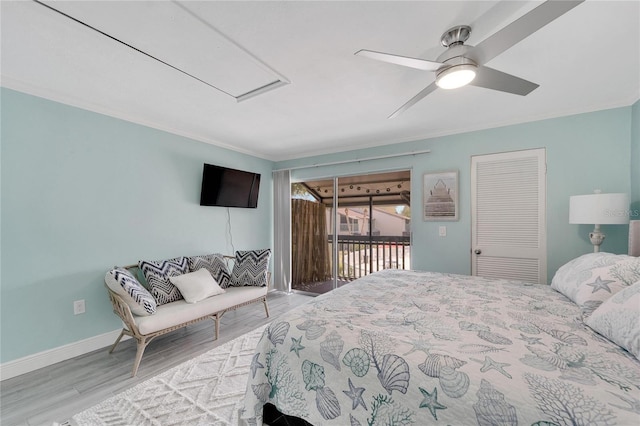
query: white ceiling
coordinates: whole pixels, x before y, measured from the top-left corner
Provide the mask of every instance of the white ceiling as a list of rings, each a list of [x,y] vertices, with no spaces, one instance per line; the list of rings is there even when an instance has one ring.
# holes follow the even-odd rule
[[[474,45],[541,3],[528,1],[497,1],[259,2],[122,2],[118,1],[46,2],[53,7],[147,53],[148,56],[33,1],[1,1],[1,81],[4,86],[266,158],[278,160],[412,140],[632,104],[640,97],[640,1],[586,1],[486,64],[541,85],[526,98],[471,86],[451,91],[438,90],[395,119],[386,117],[434,80],[435,74],[354,56],[355,51],[367,49],[434,60],[444,49],[439,42],[442,32],[457,24],[470,24],[473,30],[467,44]],[[238,103],[239,95],[278,81],[279,87]]]

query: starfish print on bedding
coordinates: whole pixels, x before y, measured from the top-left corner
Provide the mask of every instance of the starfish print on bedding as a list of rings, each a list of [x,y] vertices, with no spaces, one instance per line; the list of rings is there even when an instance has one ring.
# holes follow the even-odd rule
[[[409,351],[403,354],[405,356],[414,352],[419,351],[423,352],[427,355],[429,355],[429,351],[443,345],[439,344],[435,344],[423,339],[418,339],[420,340],[415,340],[411,342],[407,342],[413,346]]]
[[[483,365],[480,369],[481,372],[485,372],[489,370],[494,369],[508,378],[512,380],[512,376],[504,370],[504,366],[505,367],[512,365],[508,363],[503,363],[495,361],[491,358],[486,355],[484,361],[479,360],[474,358],[469,358],[472,360],[479,363],[482,363]]]
[[[545,345],[542,341],[541,343],[542,338],[539,338],[527,336],[521,333],[520,335],[521,337],[517,339],[525,341],[526,343],[530,345],[534,345],[538,344],[541,345]]]
[[[348,383],[350,390],[342,392],[349,397],[352,401],[352,410],[355,410],[361,404],[366,411],[367,409],[362,395],[366,388],[355,387],[349,377]]]
[[[447,407],[441,404],[437,400],[437,387],[434,387],[434,389],[431,393],[420,387],[418,388],[424,397],[423,401],[419,405],[420,408],[428,408],[436,421],[437,420],[437,416],[436,409],[446,409]]]
[[[599,290],[605,290],[610,293],[611,293],[611,289],[607,286],[611,283],[615,283],[615,280],[602,280],[600,276],[599,275],[593,283],[588,283],[585,285],[593,287],[593,289],[592,294],[597,292]]]
[[[292,345],[290,349],[290,352],[295,352],[299,359],[300,355],[299,354],[300,350],[304,349],[305,347],[301,344],[302,336],[301,335],[299,339],[291,338],[292,342]]]
[[[264,365],[259,362],[258,359],[260,353],[256,353],[253,357],[250,367],[251,373],[252,373],[252,377],[255,378],[256,371],[260,368],[264,368]]]

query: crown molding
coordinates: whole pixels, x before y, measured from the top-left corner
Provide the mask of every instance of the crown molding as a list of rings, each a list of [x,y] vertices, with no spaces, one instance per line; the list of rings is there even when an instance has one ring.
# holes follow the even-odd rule
[[[2,76],[0,86],[23,93],[73,107],[118,119],[165,132],[239,153],[271,161],[275,161],[268,156],[252,151],[236,147],[226,143],[182,130],[171,126],[167,126],[166,123],[159,123],[131,115],[95,104],[87,102],[75,97],[62,94],[53,90],[33,85],[10,77]]]

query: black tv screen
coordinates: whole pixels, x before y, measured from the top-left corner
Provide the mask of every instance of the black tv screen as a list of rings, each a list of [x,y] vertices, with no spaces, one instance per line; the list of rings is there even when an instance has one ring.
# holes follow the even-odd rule
[[[204,163],[200,204],[202,206],[215,206],[249,208],[256,208],[257,206],[260,181],[260,174],[207,164]]]

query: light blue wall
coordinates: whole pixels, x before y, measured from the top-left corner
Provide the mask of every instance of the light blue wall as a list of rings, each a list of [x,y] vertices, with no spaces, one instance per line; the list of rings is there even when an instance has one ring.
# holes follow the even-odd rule
[[[227,209],[198,206],[203,162],[263,173],[257,209],[230,209],[233,242],[237,250],[272,246],[272,207],[271,162],[117,119],[8,90],[1,89],[1,206],[1,363],[117,329],[120,323],[112,312],[103,283],[104,274],[111,266],[135,263],[141,258],[154,259],[218,252],[231,253],[231,246],[227,234]],[[86,314],[73,316],[72,300],[86,299]]]
[[[640,101],[637,101],[632,107],[631,147],[631,168],[630,172],[631,186],[631,220],[640,220]]]
[[[587,235],[592,228],[588,225],[569,225],[568,220],[568,202],[571,195],[591,193],[595,188],[606,192],[630,192],[630,141],[631,107],[603,111],[430,139],[402,144],[313,157],[276,163],[276,168],[281,168],[429,149],[429,154],[298,170],[292,172],[295,179],[364,173],[373,171],[412,168],[412,197],[413,267],[417,269],[468,274],[471,268],[470,257],[470,157],[475,155],[544,147],[547,155],[547,230],[548,280],[550,281],[557,268],[570,259],[593,250]],[[422,177],[425,172],[457,169],[460,173],[460,222],[424,222],[416,212],[421,212],[422,194]],[[627,226],[602,226],[607,237],[601,249],[623,254],[627,248]],[[447,237],[438,237],[438,228],[442,225],[447,225]]]
[[[113,330],[120,326],[109,305],[103,285],[104,272],[113,265],[133,263],[142,258],[156,259],[217,251],[231,252],[230,241],[226,234],[227,209],[198,206],[202,162],[206,162],[263,173],[259,205],[257,210],[231,209],[233,241],[236,249],[272,246],[272,206],[271,169],[426,149],[432,149],[431,154],[296,171],[294,178],[341,175],[405,168],[412,168],[412,211],[420,212],[423,172],[452,169],[460,170],[460,222],[423,222],[420,218],[413,220],[414,268],[455,273],[470,273],[470,203],[469,172],[471,155],[543,147],[547,149],[548,278],[565,261],[592,250],[587,237],[590,226],[568,225],[568,197],[600,188],[604,191],[630,192],[637,205],[640,199],[640,105],[457,135],[277,163],[230,151],[150,128],[8,90],[1,89],[1,252],[0,323],[1,343],[0,362],[5,362]],[[604,226],[607,237],[602,250],[625,253],[627,226]],[[77,316],[72,315],[72,300],[86,299],[87,313]],[[438,225],[448,226],[447,238],[437,237]]]

